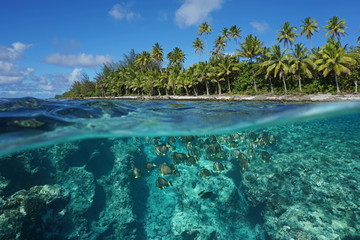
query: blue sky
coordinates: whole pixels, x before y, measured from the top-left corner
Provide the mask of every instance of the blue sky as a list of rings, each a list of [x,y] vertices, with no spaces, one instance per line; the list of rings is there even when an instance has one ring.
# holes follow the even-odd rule
[[[346,20],[348,36],[342,38],[343,44],[356,45],[356,40],[360,34],[360,0],[354,0],[272,0],[141,0],[124,1],[102,0],[64,0],[60,1],[38,0],[1,0],[0,7],[0,97],[16,97],[31,96],[41,98],[49,98],[68,90],[73,82],[80,79],[82,73],[87,73],[92,78],[105,62],[118,61],[131,49],[140,52],[144,50],[150,51],[153,44],[157,42],[163,47],[165,55],[174,48],[179,46],[186,54],[186,67],[199,60],[192,47],[192,42],[197,36],[198,27],[201,22],[208,21],[214,31],[208,38],[210,48],[222,28],[236,25],[241,28],[243,38],[249,34],[255,34],[268,46],[276,44],[276,32],[286,20],[299,29],[302,19],[309,17],[316,19],[321,30],[314,35],[312,42],[313,48],[326,43],[325,32],[322,28],[333,15]],[[230,53],[236,52],[235,42],[231,41],[226,51]],[[300,36],[297,41],[309,46],[309,41]]]

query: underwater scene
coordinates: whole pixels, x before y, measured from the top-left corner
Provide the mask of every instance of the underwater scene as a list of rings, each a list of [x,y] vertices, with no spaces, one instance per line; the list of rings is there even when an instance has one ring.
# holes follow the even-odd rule
[[[212,102],[76,100],[43,100],[32,98],[0,99],[0,240],[25,239],[118,240],[134,240],[161,239],[168,240],[285,239],[323,240],[336,239],[352,240],[360,238],[360,102],[321,103],[239,102]]]

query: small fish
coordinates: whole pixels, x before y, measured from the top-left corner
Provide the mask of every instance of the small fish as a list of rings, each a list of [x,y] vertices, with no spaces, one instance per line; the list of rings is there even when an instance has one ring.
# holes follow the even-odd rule
[[[209,191],[209,192],[202,191],[197,195],[203,199],[207,199],[213,196],[213,192]]]
[[[132,173],[133,171],[134,178],[139,178],[141,175],[141,170],[138,168],[134,167]]]

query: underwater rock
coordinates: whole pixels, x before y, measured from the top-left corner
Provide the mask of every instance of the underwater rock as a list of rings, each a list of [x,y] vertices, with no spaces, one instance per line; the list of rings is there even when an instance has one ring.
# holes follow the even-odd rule
[[[272,130],[281,135],[281,144],[277,144],[277,152],[267,148],[268,155],[261,154],[260,159],[252,160],[250,168],[242,174],[242,185],[248,199],[253,206],[258,208],[264,218],[264,227],[271,239],[319,239],[323,240],[356,239],[360,236],[360,218],[359,203],[360,189],[356,183],[360,183],[359,164],[358,157],[360,153],[359,148],[348,148],[351,144],[356,142],[356,134],[343,134],[347,131],[341,130],[342,134],[329,137],[329,133],[336,133],[340,129],[329,129],[332,124],[319,122],[318,124],[308,125],[304,123],[288,126],[273,127]],[[271,161],[262,161],[263,158],[268,159],[271,155]]]
[[[56,185],[45,185],[43,186],[35,186],[27,190],[21,190],[6,199],[2,199],[0,203],[0,239],[54,239],[60,237],[61,227],[58,223],[64,218],[65,213],[64,209],[70,200],[70,193]]]

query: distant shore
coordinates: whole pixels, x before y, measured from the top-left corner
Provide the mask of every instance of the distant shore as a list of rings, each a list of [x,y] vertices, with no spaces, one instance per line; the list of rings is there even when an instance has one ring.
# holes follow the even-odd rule
[[[71,98],[74,99],[97,99],[120,100],[165,100],[188,101],[237,101],[241,102],[262,101],[290,102],[333,102],[356,101],[360,101],[360,93],[355,93],[351,94],[340,94],[336,95],[328,94],[317,94],[295,95],[273,95],[269,94],[259,95],[212,95],[190,96],[171,95],[153,96],[141,95],[143,96],[132,96],[110,97],[87,97]]]

